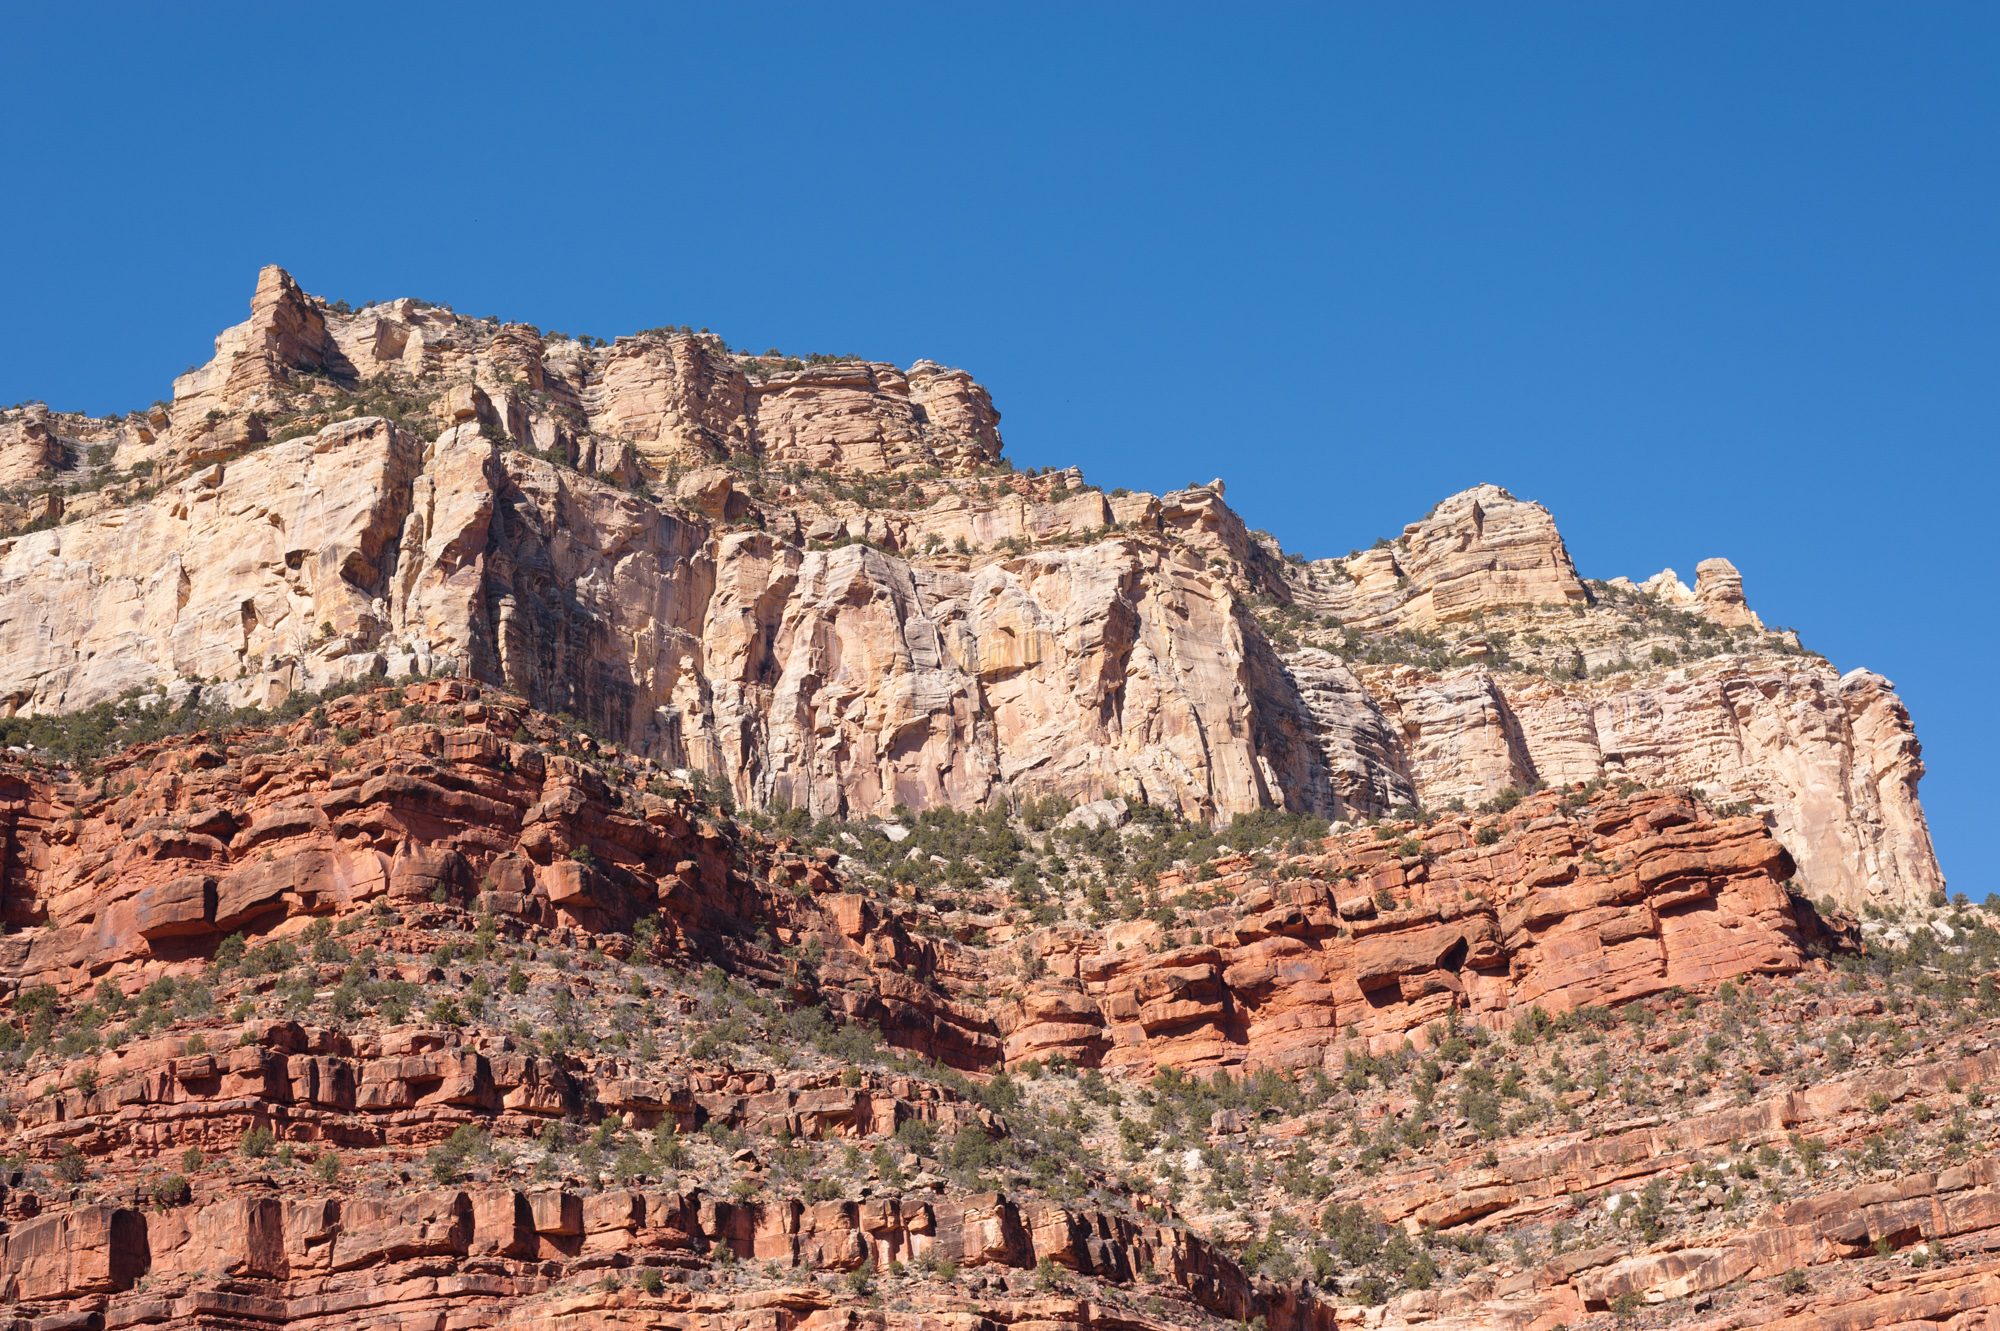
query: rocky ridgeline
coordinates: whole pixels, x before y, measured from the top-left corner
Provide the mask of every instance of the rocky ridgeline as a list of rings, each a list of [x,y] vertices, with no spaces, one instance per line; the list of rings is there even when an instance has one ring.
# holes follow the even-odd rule
[[[1095,489],[1074,471],[1019,474],[1002,461],[997,413],[983,388],[955,369],[734,352],[710,334],[663,328],[603,344],[400,299],[354,311],[310,296],[275,267],[262,272],[248,320],[218,337],[214,359],[175,380],[173,399],[123,419],[93,420],[30,406],[1,413],[0,706],[19,716],[79,710],[140,689],[260,705],[381,673],[454,673],[504,686],[545,710],[571,713],[665,766],[707,772],[749,807],[880,817],[897,806],[979,808],[1045,796],[1133,798],[1211,821],[1270,806],[1352,817],[1483,802],[1509,788],[1619,779],[1747,806],[1773,826],[1813,896],[1845,903],[1925,903],[1944,889],[1915,792],[1923,769],[1908,715],[1885,680],[1861,670],[1842,675],[1757,619],[1727,561],[1705,560],[1691,589],[1668,572],[1641,584],[1581,580],[1546,510],[1485,485],[1452,497],[1394,539],[1339,560],[1291,561],[1226,507],[1220,482],[1159,496]]]

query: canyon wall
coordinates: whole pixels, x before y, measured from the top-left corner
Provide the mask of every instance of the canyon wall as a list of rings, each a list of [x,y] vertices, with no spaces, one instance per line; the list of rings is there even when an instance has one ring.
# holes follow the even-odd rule
[[[95,421],[28,407],[0,418],[0,619],[0,706],[15,716],[75,711],[142,689],[260,704],[376,673],[453,673],[503,684],[667,763],[716,775],[748,804],[877,817],[900,805],[982,807],[1045,795],[1130,797],[1210,820],[1274,806],[1360,819],[1408,805],[1477,805],[1516,788],[1599,780],[1685,790],[1765,816],[1798,865],[1802,891],[1839,901],[1923,902],[1944,890],[1917,796],[1921,756],[1907,712],[1881,676],[1836,670],[1756,619],[1727,561],[1705,561],[1691,590],[1668,572],[1641,585],[1583,581],[1546,510],[1487,485],[1451,497],[1395,539],[1340,560],[1290,561],[1226,507],[1219,483],[1162,496],[1097,491],[1073,471],[1026,475],[1006,467],[991,398],[960,370],[736,354],[711,335],[669,328],[601,344],[401,300],[352,311],[310,297],[277,268],[261,274],[249,320],[218,337],[215,359],[176,381],[173,400],[122,420]]]
[[[1053,922],[1007,907],[997,879],[963,898],[871,879],[864,858],[745,828],[644,759],[473,681],[443,680],[331,699],[289,723],[178,736],[112,753],[94,771],[0,765],[0,1000],[8,1161],[0,1173],[0,1299],[14,1328],[81,1325],[736,1328],[873,1325],[1181,1328],[1257,1318],[1270,1328],[1555,1326],[1654,1304],[1656,1325],[1955,1325],[1991,1300],[2000,1200],[1988,1115],[1966,1115],[1996,1071],[1993,1005],[1965,983],[1951,1019],[1828,982],[1855,936],[1785,890],[1792,861],[1762,821],[1674,793],[1542,790],[1505,808],[1309,835],[1302,819],[1132,883],[1132,908],[1106,912],[1058,876]],[[1122,840],[1074,819],[1035,838],[1046,870]],[[1373,1274],[1392,1228],[1427,1253],[1392,1300]],[[1226,1199],[1230,1161],[1256,1161],[1255,1228]],[[1863,1146],[1890,1119],[1908,1120],[1905,1155],[1876,1159]],[[1155,1142],[1182,1101],[1195,1106],[1180,1147]],[[1295,1258],[1319,1244],[1340,1254],[1301,1278]],[[1766,1172],[1761,1199],[1714,1184]]]

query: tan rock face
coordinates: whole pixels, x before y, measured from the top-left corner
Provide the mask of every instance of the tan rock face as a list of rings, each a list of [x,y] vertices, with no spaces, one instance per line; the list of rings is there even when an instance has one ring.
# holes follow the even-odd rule
[[[1419,624],[1464,618],[1482,611],[1518,605],[1582,603],[1586,596],[1548,512],[1539,505],[1519,502],[1495,486],[1482,486],[1447,499],[1428,518],[1406,530],[1401,564],[1409,580],[1422,590],[1404,612],[1405,622]]]
[[[752,431],[764,456],[776,463],[855,473],[880,473],[908,465],[996,461],[999,455],[998,418],[982,390],[961,373],[925,368],[918,390],[912,380],[888,367],[857,362],[809,368],[760,383],[751,398]],[[934,426],[928,407],[934,405],[940,414]]]
[[[1397,540],[1341,560],[1323,560],[1307,567],[1298,591],[1299,599],[1356,627],[1422,629],[1513,606],[1582,604],[1588,597],[1548,512],[1538,504],[1519,501],[1498,486],[1483,485],[1447,498],[1422,520],[1407,527]]]
[[[1281,780],[1308,781],[1313,757],[1306,736],[1257,732],[1253,677],[1245,629],[1225,584],[1141,538],[1025,554],[972,569],[918,566],[863,545],[805,551],[754,532],[727,533],[518,453],[501,454],[466,423],[429,444],[367,417],[207,468],[147,505],[17,539],[0,554],[0,599],[15,607],[0,635],[0,677],[20,682],[13,709],[45,712],[90,705],[143,685],[216,678],[231,696],[255,703],[379,670],[474,671],[605,726],[668,760],[726,774],[746,799],[785,801],[820,813],[885,812],[897,803],[981,805],[1010,790],[1133,794],[1209,816],[1282,802]]]
[[[1449,499],[1396,543],[1348,558],[1285,570],[1295,604],[1332,617],[1354,643],[1387,628],[1421,644],[1401,665],[1358,664],[1359,689],[1329,688],[1325,652],[1288,649],[1285,663],[1313,712],[1329,772],[1354,770],[1359,750],[1375,781],[1345,778],[1353,807],[1382,813],[1399,803],[1475,805],[1510,787],[1606,780],[1700,790],[1719,803],[1744,803],[1763,811],[1800,866],[1804,890],[1840,902],[1928,903],[1945,889],[1915,791],[1923,763],[1907,714],[1887,681],[1864,670],[1842,675],[1823,660],[1797,652],[1794,637],[1768,633],[1744,599],[1741,574],[1726,559],[1703,560],[1692,591],[1668,569],[1637,588],[1622,578],[1593,591],[1579,581],[1546,512],[1487,486]],[[1478,665],[1508,640],[1542,644],[1529,668]],[[1460,645],[1453,661],[1408,661],[1442,633]]]
[[[224,331],[216,340],[216,356],[207,364],[174,381],[174,414],[176,429],[198,429],[210,411],[230,414],[265,401],[273,390],[290,381],[294,372],[352,373],[332,339],[320,304],[305,295],[286,271],[271,265],[260,271],[249,320]]]
[[[676,337],[662,346],[645,342],[614,348],[599,377],[579,397],[594,428],[615,437],[631,439],[640,456],[656,466],[709,462],[746,448],[749,442],[748,383],[742,371],[698,339]]]
[[[1395,726],[1355,671],[1333,654],[1315,648],[1288,654],[1283,666],[1296,684],[1324,760],[1330,792],[1342,809],[1375,812],[1416,804],[1418,796],[1412,781],[1404,731]]]
[[[0,487],[32,484],[49,479],[64,459],[61,444],[51,426],[47,408],[38,404],[32,404],[24,408],[0,414]]]
[[[1537,778],[1519,723],[1491,673],[1475,669],[1433,679],[1413,671],[1400,671],[1396,680],[1381,689],[1384,713],[1401,739],[1416,801],[1429,806],[1459,802],[1476,804],[1500,789],[1526,787]]]
[[[424,447],[379,420],[365,419],[195,473],[148,502],[9,541],[0,552],[0,595],[13,609],[0,633],[9,709],[48,712],[89,705],[133,689],[186,680],[218,679],[244,701],[265,702],[293,687],[311,687],[363,672],[379,662],[366,651],[381,646],[436,588],[415,577],[391,584],[407,527],[452,509],[447,504],[411,513]],[[430,576],[448,582],[454,551],[440,544]]]
[[[60,527],[0,540],[0,704],[26,714],[85,707],[135,688],[204,689],[255,704],[380,671],[454,672],[505,684],[669,762],[717,775],[743,800],[838,816],[936,804],[973,808],[1045,794],[1133,797],[1211,819],[1276,805],[1338,816],[1487,800],[1508,786],[1606,779],[1685,787],[1764,809],[1814,892],[1845,900],[1923,901],[1943,888],[1915,794],[1922,762],[1904,710],[1878,676],[1838,674],[1761,627],[1727,561],[1704,560],[1691,591],[1668,573],[1645,584],[1582,582],[1546,509],[1487,484],[1451,497],[1393,541],[1342,560],[1288,564],[1226,506],[1219,483],[1160,496],[1101,493],[1073,471],[1035,476],[1006,471],[991,398],[961,370],[743,356],[707,334],[663,329],[603,345],[400,300],[353,312],[316,300],[275,267],[261,273],[248,320],[219,336],[214,361],[177,381],[172,409],[114,424],[10,414],[0,429],[0,470],[34,482],[90,438],[142,474],[0,510],[0,522]],[[1305,641],[1274,648],[1269,607],[1315,626]]]
[[[1711,620],[1726,627],[1746,627],[1762,629],[1762,622],[1748,607],[1744,598],[1741,575],[1732,563],[1723,558],[1710,558],[1702,561],[1697,567],[1697,581],[1693,593],[1695,601]]]
[[[1789,657],[1753,663],[1720,658],[1646,679],[1575,683],[1471,667],[1438,675],[1407,667],[1366,670],[1369,690],[1395,739],[1385,765],[1409,775],[1411,802],[1433,806],[1459,801],[1474,806],[1506,787],[1608,780],[1666,789],[1701,789],[1720,804],[1744,803],[1765,813],[1800,865],[1802,890],[1840,902],[1925,903],[1944,888],[1915,791],[1923,763],[1905,710],[1886,680],[1863,670],[1840,676],[1821,660]]]

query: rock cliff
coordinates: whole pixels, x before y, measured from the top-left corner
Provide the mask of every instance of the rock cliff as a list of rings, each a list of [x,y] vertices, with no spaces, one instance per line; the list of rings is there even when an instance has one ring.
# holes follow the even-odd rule
[[[248,320],[218,337],[214,359],[175,381],[172,401],[123,419],[94,421],[29,407],[0,415],[0,701],[10,715],[86,710],[137,690],[259,704],[377,674],[446,673],[499,683],[667,764],[717,777],[746,805],[832,816],[882,816],[898,806],[1011,807],[1040,796],[1132,798],[1212,821],[1272,806],[1361,819],[1402,807],[1474,807],[1512,788],[1603,779],[1697,791],[1766,818],[1813,895],[1846,904],[1928,902],[1944,889],[1916,795],[1923,764],[1909,719],[1886,679],[1838,672],[1756,618],[1729,563],[1704,560],[1692,591],[1668,574],[1643,585],[1581,579],[1546,510],[1487,485],[1451,497],[1395,539],[1340,560],[1291,561],[1226,507],[1219,484],[1161,496],[1098,491],[1074,471],[1025,475],[1002,461],[998,414],[985,390],[956,369],[734,352],[710,334],[662,328],[604,344],[400,299],[355,311],[311,296],[273,267],[260,274]]]
[[[1220,832],[1143,805],[1036,800],[1019,819],[938,809],[901,824],[733,817],[694,781],[476,681],[438,680],[289,702],[285,717],[231,717],[68,764],[13,760],[0,767],[0,1124],[0,1326],[276,1327],[1081,1327],[1612,1326],[1973,1326],[1993,1303],[2000,1208],[1988,1087],[2000,1069],[2000,932],[1968,911],[1912,919],[1861,957],[1854,927],[1795,895],[1792,858],[1760,818],[1599,780],[1338,831],[1305,815],[1250,813]]]
[[[0,418],[0,1330],[130,1327],[829,1331],[841,1328],[1184,1328],[1979,1327],[1999,1302],[2000,928],[1945,897],[1918,799],[1920,748],[1887,679],[1835,668],[1753,612],[1733,564],[1600,582],[1580,576],[1548,512],[1487,484],[1450,497],[1395,537],[1336,560],[1293,558],[1229,509],[1220,480],[1162,496],[1096,489],[1075,471],[1014,471],[988,393],[960,370],[732,351],[709,333],[666,327],[604,343],[399,300],[353,310],[266,268],[246,320],[146,412],[99,420],[28,404]]]

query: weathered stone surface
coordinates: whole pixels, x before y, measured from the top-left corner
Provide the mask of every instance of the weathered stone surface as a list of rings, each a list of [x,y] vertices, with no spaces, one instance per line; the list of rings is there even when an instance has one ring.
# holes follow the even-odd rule
[[[1325,560],[1308,567],[1303,595],[1347,624],[1366,628],[1426,628],[1509,607],[1580,604],[1589,598],[1547,509],[1519,500],[1498,486],[1482,485],[1447,498],[1422,520],[1407,527],[1396,541],[1340,560]]]
[[[1693,593],[1695,601],[1711,620],[1726,627],[1746,627],[1762,629],[1762,622],[1748,607],[1745,601],[1740,573],[1730,561],[1719,557],[1702,560],[1697,567],[1697,581]]]
[[[1639,587],[1582,581],[1546,509],[1487,484],[1451,496],[1393,540],[1344,559],[1289,563],[1226,506],[1220,481],[1160,496],[1099,492],[1074,470],[1030,476],[1006,470],[992,401],[964,372],[934,365],[740,355],[710,335],[661,329],[602,345],[399,299],[351,313],[306,294],[279,268],[260,273],[248,320],[219,336],[214,360],[176,382],[172,408],[114,423],[17,410],[0,419],[0,523],[59,526],[0,539],[0,711],[45,715],[148,689],[258,704],[379,673],[455,673],[506,685],[540,707],[577,714],[643,754],[718,777],[746,804],[879,816],[899,805],[989,807],[1043,795],[1139,799],[1212,820],[1275,805],[1338,816],[1489,799],[1509,786],[1621,778],[1764,807],[1815,893],[1848,903],[1927,901],[1943,888],[1915,792],[1922,765],[1906,712],[1879,676],[1839,674],[1757,620],[1728,561],[1704,560],[1691,590],[1667,573]],[[32,498],[54,470],[106,452],[118,466],[147,462],[158,490],[101,481],[110,462],[82,463],[86,485]],[[1342,638],[1273,650],[1273,614],[1337,621]]]
[[[554,987],[674,1013],[711,1001],[726,1019],[750,989],[649,990],[636,948],[685,972],[711,964],[783,1000],[815,1002],[981,1079],[1005,1068],[1038,1100],[1081,1076],[1031,1078],[1032,1067],[1092,1068],[1142,1122],[1170,1097],[1155,1073],[1278,1070],[1310,1093],[1297,1123],[1245,1106],[1202,1115],[1208,1159],[1334,1160],[1327,1193],[1413,1235],[1515,1233],[1799,1140],[1825,1137],[1849,1155],[1886,1113],[1987,1132],[1960,1111],[2000,1073],[1990,1018],[1911,1058],[1877,1036],[1884,1061],[1831,1076],[1743,1075],[1676,1113],[1621,1113],[1606,1086],[1569,1085],[1545,1115],[1493,1139],[1471,1137],[1440,1097],[1439,1140],[1340,1170],[1351,1130],[1384,1140],[1383,1104],[1334,1089],[1356,1058],[1450,1058],[1439,1041],[1478,1034],[1498,1068],[1535,1050],[1504,1033],[1573,1018],[1612,1066],[1640,1082],[1738,1020],[1856,1029],[1886,1017],[1879,999],[1829,993],[1826,925],[1785,890],[1792,859],[1757,817],[1720,815],[1686,794],[1570,789],[1529,794],[1503,811],[1384,823],[1173,870],[1140,887],[1152,908],[1130,919],[965,925],[849,878],[847,861],[738,828],[643,759],[558,727],[514,698],[469,681],[434,681],[340,699],[277,730],[181,737],[111,755],[87,782],[57,768],[11,767],[0,776],[10,931],[0,942],[0,1012],[12,1025],[44,984],[72,1011],[106,988],[132,997],[164,977],[206,992],[199,1046],[185,1027],[128,1034],[67,1060],[45,1050],[0,1097],[25,1176],[0,1178],[0,1295],[22,1327],[236,1320],[315,1331],[355,1325],[767,1327],[774,1307],[803,1324],[957,1325],[968,1298],[996,1325],[1183,1327],[1261,1316],[1269,1327],[1578,1325],[1636,1299],[1688,1310],[1724,1290],[1752,1291],[1745,1322],[1869,1326],[1969,1316],[1990,1285],[1977,1251],[2000,1236],[2000,1180],[1985,1154],[1821,1183],[1654,1242],[1572,1246],[1518,1265],[1504,1255],[1447,1286],[1366,1304],[1333,1284],[1260,1281],[1224,1254],[1242,1231],[1165,1210],[1162,1200],[1086,1187],[1068,1199],[927,1173],[797,1194],[781,1163],[811,1143],[862,1162],[907,1140],[1004,1140],[1031,1110],[898,1061],[808,1059],[740,1069],[662,1025],[660,1049],[549,1050],[496,1017],[432,1021],[222,1016],[239,1001],[392,973],[428,998],[469,996],[463,950],[499,938],[525,974],[517,1011],[542,1012]],[[434,1154],[466,1128],[512,1149],[562,1133],[688,1140],[729,1161],[739,1188],[657,1177],[655,1164],[499,1179],[501,1153],[455,1179]],[[225,927],[306,952],[282,977],[208,965]],[[1885,1269],[1884,1246],[1951,1248],[1907,1288],[1841,1284],[1846,1268]],[[374,1161],[366,1184],[242,1149],[253,1126],[290,1150]],[[46,1182],[72,1151],[89,1164],[75,1194]],[[1061,835],[1132,834],[1103,808]],[[1705,1004],[1671,1040],[1652,1026],[1698,998]],[[195,1151],[189,1197],[161,1185]],[[893,1288],[893,1312],[860,1293],[871,1279]],[[1780,1284],[1809,1271],[1809,1294],[1782,1301]]]
[[[1753,819],[1709,819],[1683,798],[1650,795],[1592,810],[1587,822],[1552,818],[1556,797],[1539,795],[1506,816],[1511,833],[1480,846],[1467,822],[1430,828],[1409,851],[1364,833],[1289,862],[1277,881],[1234,864],[1202,886],[1232,903],[1188,917],[1216,943],[1160,952],[1158,929],[1129,926],[1111,951],[1083,952],[1090,940],[1058,928],[1036,942],[1058,973],[1002,1013],[1009,1061],[1064,1055],[1074,1061],[1122,1066],[1256,1065],[1337,1069],[1344,1041],[1357,1034],[1387,1048],[1431,1022],[1461,1013],[1501,1030],[1532,1008],[1558,1013],[1746,975],[1793,973],[1805,964],[1799,921],[1784,888],[1792,861]]]
[[[8,1302],[59,1301],[126,1290],[146,1271],[149,1262],[144,1217],[131,1210],[97,1205],[30,1219],[4,1236],[4,1249],[0,1249],[0,1292]]]
[[[44,404],[29,404],[23,408],[0,413],[0,486],[8,487],[34,484],[50,479],[65,457],[61,442],[52,425],[49,411]]]
[[[173,414],[176,429],[191,434],[219,423],[207,420],[208,412],[230,414],[265,402],[272,390],[289,382],[296,371],[352,372],[330,334],[322,304],[304,294],[286,271],[270,265],[260,271],[248,321],[225,330],[217,339],[215,358],[174,381]]]
[[[1777,835],[1799,862],[1808,892],[1851,905],[1866,901],[1927,903],[1944,889],[1916,791],[1924,767],[1907,712],[1888,681],[1866,670],[1840,675],[1823,662],[1790,657],[1751,664],[1721,659],[1684,666],[1655,679],[1619,678],[1573,683],[1468,665],[1439,674],[1407,666],[1364,668],[1367,693],[1308,688],[1308,702],[1322,701],[1329,765],[1358,773],[1347,781],[1360,807],[1386,810],[1398,804],[1480,803],[1504,789],[1608,779],[1634,781],[1650,788],[1699,788],[1720,803],[1743,802],[1769,812]],[[1319,653],[1293,657],[1294,670],[1326,678]],[[1369,788],[1359,774],[1370,770],[1391,774]]]

